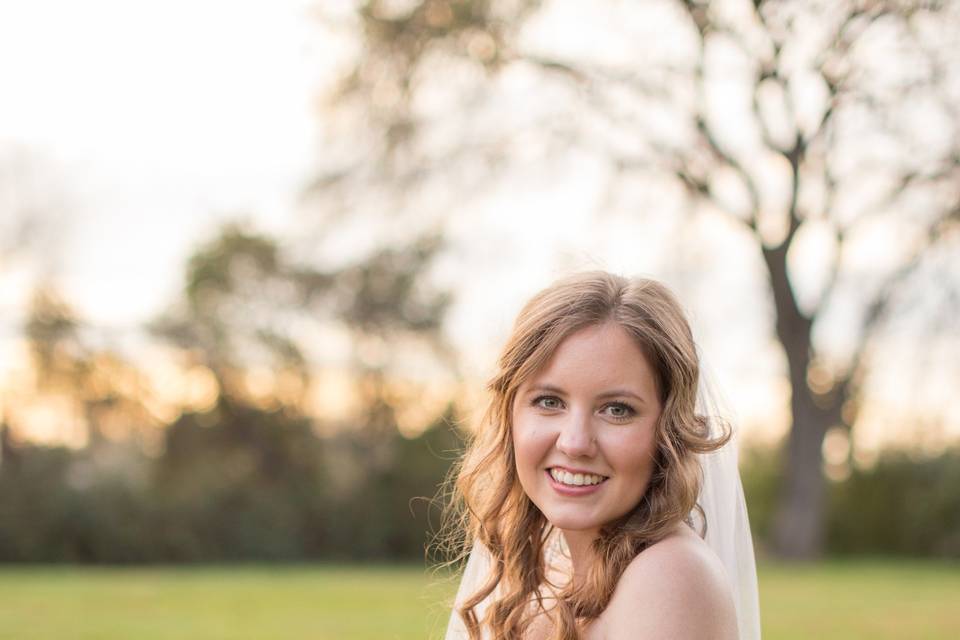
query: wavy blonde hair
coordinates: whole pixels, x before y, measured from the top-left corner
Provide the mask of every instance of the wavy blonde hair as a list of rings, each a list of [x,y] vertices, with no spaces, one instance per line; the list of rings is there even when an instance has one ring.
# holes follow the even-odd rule
[[[651,279],[629,279],[604,272],[586,272],[559,281],[534,296],[522,309],[499,359],[498,370],[487,386],[491,396],[484,417],[452,480],[452,497],[447,514],[447,531],[459,531],[461,558],[477,540],[490,551],[492,569],[488,581],[461,604],[458,610],[472,640],[479,640],[484,626],[495,638],[520,639],[538,614],[545,613],[544,588],[558,589],[550,614],[556,639],[575,640],[582,625],[602,614],[624,570],[638,553],[665,537],[680,522],[687,521],[695,509],[701,483],[701,469],[695,454],[717,450],[730,436],[725,425],[719,435],[712,435],[708,419],[695,413],[699,368],[696,346],[681,306],[665,286]],[[512,440],[512,409],[518,388],[547,363],[560,344],[569,336],[583,328],[614,321],[636,340],[654,371],[662,408],[656,435],[655,469],[644,495],[631,512],[604,526],[593,544],[596,559],[582,583],[560,587],[548,583],[544,553],[551,527],[543,515],[525,494],[517,476]],[[483,620],[477,614],[478,605],[492,597]]]

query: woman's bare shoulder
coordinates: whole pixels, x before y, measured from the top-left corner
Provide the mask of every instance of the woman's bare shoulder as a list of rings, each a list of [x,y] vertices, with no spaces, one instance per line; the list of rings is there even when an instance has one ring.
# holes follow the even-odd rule
[[[737,640],[738,635],[731,587],[719,559],[693,531],[684,525],[674,533],[640,553],[625,570],[602,617],[603,636],[612,640],[620,638],[671,638],[676,640],[708,638]]]

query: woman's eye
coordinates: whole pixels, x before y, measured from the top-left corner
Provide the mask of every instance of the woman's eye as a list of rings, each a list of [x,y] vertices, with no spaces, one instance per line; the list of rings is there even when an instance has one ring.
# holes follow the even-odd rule
[[[610,403],[603,408],[603,412],[608,416],[615,419],[620,420],[628,419],[633,416],[635,412],[632,407],[624,403]]]
[[[534,405],[543,409],[550,410],[556,410],[562,408],[562,402],[559,398],[552,396],[538,396],[533,402]]]

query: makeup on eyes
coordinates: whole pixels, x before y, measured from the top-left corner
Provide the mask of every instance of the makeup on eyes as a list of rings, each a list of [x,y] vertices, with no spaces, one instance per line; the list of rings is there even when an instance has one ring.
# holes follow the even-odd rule
[[[618,408],[624,411],[624,415],[616,415],[607,413],[606,417],[619,422],[623,422],[628,421],[638,414],[637,410],[631,403],[621,400],[605,403],[599,411],[603,412],[611,408]],[[565,404],[563,400],[557,396],[553,395],[542,394],[534,396],[530,402],[531,406],[548,411],[552,411],[562,409]],[[545,401],[555,402],[558,406],[548,406],[544,404]]]

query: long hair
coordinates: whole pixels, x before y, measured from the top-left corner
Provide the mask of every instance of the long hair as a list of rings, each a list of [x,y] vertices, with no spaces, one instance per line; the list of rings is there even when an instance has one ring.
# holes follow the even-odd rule
[[[491,555],[490,578],[458,606],[471,640],[480,640],[483,628],[496,638],[519,640],[538,614],[546,612],[544,590],[554,588],[550,612],[556,639],[575,640],[581,627],[603,613],[623,572],[635,556],[664,537],[695,510],[702,474],[696,454],[716,450],[729,439],[729,430],[712,437],[707,419],[695,414],[699,367],[695,344],[683,310],[671,292],[656,280],[629,279],[603,272],[584,272],[562,280],[535,295],[522,309],[498,361],[498,370],[488,384],[489,403],[475,435],[455,473],[447,516],[450,529],[458,529],[464,537],[460,548],[465,552],[477,540]],[[545,366],[561,342],[580,329],[608,322],[615,322],[634,338],[653,369],[662,410],[656,431],[655,469],[643,497],[629,513],[603,526],[593,545],[595,560],[581,583],[560,586],[549,583],[544,555],[552,527],[522,489],[517,475],[512,439],[512,411],[518,387]],[[477,607],[490,597],[481,620]]]

